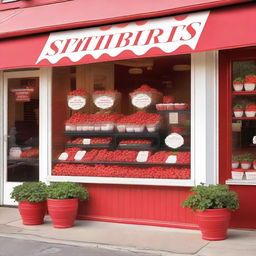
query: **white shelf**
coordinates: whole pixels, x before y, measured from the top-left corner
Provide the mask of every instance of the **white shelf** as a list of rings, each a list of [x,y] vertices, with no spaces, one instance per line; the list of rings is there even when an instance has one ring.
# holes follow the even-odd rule
[[[256,180],[244,180],[246,179],[240,180],[228,179],[227,181],[226,179],[226,184],[229,185],[256,185]]]
[[[48,176],[47,179],[48,182],[60,182],[69,181],[81,183],[86,183],[107,184],[116,184],[135,185],[166,186],[183,186],[191,187],[195,185],[194,181],[192,180],[180,179],[161,179],[139,178],[125,178],[103,177],[95,177],[75,176]]]

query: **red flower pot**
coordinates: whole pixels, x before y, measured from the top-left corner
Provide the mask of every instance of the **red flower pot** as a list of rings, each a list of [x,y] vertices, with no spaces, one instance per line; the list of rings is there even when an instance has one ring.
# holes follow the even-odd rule
[[[47,199],[47,202],[49,214],[53,222],[53,226],[56,228],[68,228],[74,226],[74,224],[76,217],[78,209],[78,199],[59,199],[61,200],[55,199]]]
[[[39,225],[43,223],[44,217],[46,213],[47,207],[46,201],[42,202],[34,203],[29,203],[28,201],[18,202],[18,208],[24,225]]]
[[[197,210],[196,213],[198,221],[198,224],[202,233],[202,237],[203,239],[213,241],[222,240],[226,239],[227,235],[227,230],[229,225],[230,217],[231,214],[229,210],[225,208],[223,209],[207,209],[204,211]]]

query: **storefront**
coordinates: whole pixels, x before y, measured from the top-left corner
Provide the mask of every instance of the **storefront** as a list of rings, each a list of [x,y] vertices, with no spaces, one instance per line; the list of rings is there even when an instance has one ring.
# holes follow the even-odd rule
[[[89,202],[81,204],[79,218],[94,220],[188,228],[196,228],[194,217],[190,210],[181,208],[181,203],[188,194],[191,186],[202,183],[226,183],[239,193],[242,208],[234,213],[232,227],[256,228],[254,217],[256,208],[253,203],[256,182],[255,171],[256,119],[255,115],[256,91],[252,84],[256,74],[256,46],[255,25],[256,4],[249,3],[234,6],[170,16],[131,21],[124,23],[103,23],[99,26],[31,35],[2,40],[0,44],[1,112],[1,145],[0,152],[2,193],[1,204],[8,205],[13,204],[8,194],[19,182],[41,180],[46,182],[59,181],[73,181],[85,184],[91,194]],[[243,81],[242,89],[233,89],[233,80],[239,77],[247,78],[251,81]],[[242,170],[242,157],[246,153],[252,165]],[[232,105],[244,105],[243,114],[233,114]],[[232,166],[232,155],[239,158],[238,166]]]

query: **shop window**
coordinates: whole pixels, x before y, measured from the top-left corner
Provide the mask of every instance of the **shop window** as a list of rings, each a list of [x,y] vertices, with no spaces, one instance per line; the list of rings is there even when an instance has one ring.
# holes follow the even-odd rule
[[[113,178],[161,179],[168,180],[172,179],[187,180],[191,178],[190,167],[191,163],[190,150],[190,143],[191,75],[190,71],[191,59],[190,55],[174,56],[128,60],[91,64],[73,67],[58,67],[53,69],[52,116],[52,129],[53,161],[52,176],[61,176],[106,177]]]
[[[232,61],[232,78],[233,82],[232,95],[232,175],[231,173],[232,179],[245,180],[256,180],[256,59],[239,60]]]

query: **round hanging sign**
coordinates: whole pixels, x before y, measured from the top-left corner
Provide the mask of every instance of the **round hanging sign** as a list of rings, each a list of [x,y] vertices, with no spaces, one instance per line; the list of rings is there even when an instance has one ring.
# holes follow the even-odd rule
[[[168,147],[176,149],[177,148],[181,147],[184,143],[184,139],[180,134],[176,133],[172,133],[165,138],[165,143]]]
[[[68,106],[73,110],[78,110],[82,108],[86,105],[86,98],[81,96],[72,96],[68,98]]]
[[[136,95],[132,97],[132,105],[138,108],[144,108],[150,105],[152,101],[151,97],[146,94],[142,93],[140,93],[136,94]]]
[[[94,103],[98,108],[105,109],[111,108],[114,104],[114,99],[112,97],[108,96],[99,96],[101,97],[97,97],[94,101]]]

